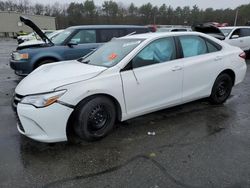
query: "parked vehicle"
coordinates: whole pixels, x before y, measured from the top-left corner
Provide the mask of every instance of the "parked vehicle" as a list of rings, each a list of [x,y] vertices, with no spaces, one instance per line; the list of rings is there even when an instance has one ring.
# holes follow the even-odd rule
[[[207,34],[216,38],[220,40],[224,40],[225,38],[225,36],[223,32],[217,27],[212,24],[208,23],[204,23],[206,24],[199,24],[192,27],[193,31],[195,31]]]
[[[39,45],[44,44],[44,41],[42,40],[33,39],[35,40],[26,41],[18,45],[18,48],[21,48],[33,46],[35,45],[35,46]],[[58,30],[54,31],[54,32],[47,35],[47,37],[51,40],[52,40],[62,32],[65,30]]]
[[[85,140],[91,141],[100,139],[107,135],[113,128],[116,121],[122,121],[158,110],[199,99],[208,97],[212,104],[223,104],[230,95],[232,87],[243,81],[246,73],[245,53],[240,49],[227,44],[205,34],[194,32],[170,32],[168,33],[152,33],[127,36],[115,39],[105,44],[92,53],[80,59],[55,63],[41,66],[21,81],[15,90],[14,107],[17,111],[19,120],[18,127],[19,132],[33,139],[43,142],[54,142],[70,140],[72,133]]]
[[[41,40],[38,35],[34,32],[31,33],[27,35],[18,36],[17,39],[18,44],[21,44],[26,41],[37,40]],[[42,30],[43,33],[48,36],[50,34],[54,32],[54,30]]]
[[[19,46],[11,55],[10,65],[12,69],[14,69],[16,74],[21,75],[26,75],[41,65],[45,64],[64,60],[68,60],[77,59],[84,56],[104,43],[110,40],[115,37],[119,37],[133,33],[144,33],[149,32],[148,28],[143,26],[121,25],[98,25],[76,26],[68,28],[61,33],[56,37],[51,40],[30,20],[21,16],[21,19],[24,23],[32,28],[40,37],[44,42],[43,44],[32,45],[28,46]]]
[[[234,46],[241,48],[248,56],[250,53],[250,27],[245,26],[229,27],[219,27],[219,28],[210,24],[201,24],[194,27],[193,30],[196,31],[211,35],[233,46]]]
[[[174,25],[170,25],[166,26],[162,25],[160,25],[157,27],[157,31],[155,32],[179,32],[192,31],[191,27],[190,26]]]
[[[220,30],[224,33],[225,37],[225,42],[234,46],[240,47],[240,48],[248,54],[249,54],[250,46],[250,27],[248,26],[239,26],[235,27],[220,27]]]

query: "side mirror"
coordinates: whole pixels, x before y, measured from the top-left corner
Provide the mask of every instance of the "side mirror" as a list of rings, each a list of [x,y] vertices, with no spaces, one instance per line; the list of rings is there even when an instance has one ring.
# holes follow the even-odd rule
[[[70,47],[72,47],[76,45],[78,45],[78,43],[77,42],[72,40],[73,41],[69,41],[67,45]]]
[[[231,39],[235,39],[239,38],[239,35],[232,35]]]

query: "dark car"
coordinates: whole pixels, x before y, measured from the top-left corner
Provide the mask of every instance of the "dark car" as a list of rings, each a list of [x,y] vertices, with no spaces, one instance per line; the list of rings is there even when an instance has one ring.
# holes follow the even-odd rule
[[[84,56],[97,48],[104,43],[109,41],[115,37],[119,37],[127,35],[137,33],[135,34],[150,32],[148,28],[144,26],[122,25],[92,25],[78,26],[70,27],[65,30],[56,37],[51,40],[29,19],[24,17],[20,17],[20,20],[33,29],[40,37],[45,43],[41,44],[19,47],[11,54],[10,67],[15,70],[16,75],[26,75],[28,74],[41,65],[54,62],[66,60],[70,60],[77,59]]]
[[[192,27],[192,30],[195,31],[207,34],[216,38],[220,40],[224,40],[225,38],[225,36],[221,30],[217,27],[210,23],[206,23],[202,24],[199,24]]]

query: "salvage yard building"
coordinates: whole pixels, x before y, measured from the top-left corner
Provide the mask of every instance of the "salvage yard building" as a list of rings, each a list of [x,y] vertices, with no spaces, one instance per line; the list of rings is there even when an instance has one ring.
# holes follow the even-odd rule
[[[32,32],[32,29],[22,23],[19,18],[20,16],[24,16],[29,18],[35,23],[42,29],[56,30],[56,26],[55,17],[46,16],[40,15],[32,15],[19,13],[15,12],[7,11],[0,11],[0,37],[13,37],[17,35],[15,34],[21,31],[29,33]]]

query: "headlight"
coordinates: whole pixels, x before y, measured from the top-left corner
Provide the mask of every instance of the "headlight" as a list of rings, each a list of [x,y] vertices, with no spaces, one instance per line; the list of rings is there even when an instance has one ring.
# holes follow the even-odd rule
[[[16,52],[15,51],[12,55],[13,59],[17,61],[20,60],[24,59],[28,59],[29,58],[29,54],[27,53],[23,53],[23,54]]]
[[[27,96],[22,99],[20,103],[33,105],[34,106],[39,108],[48,106],[56,102],[66,91],[67,90],[60,90],[62,91],[58,91],[45,94],[33,95]]]

